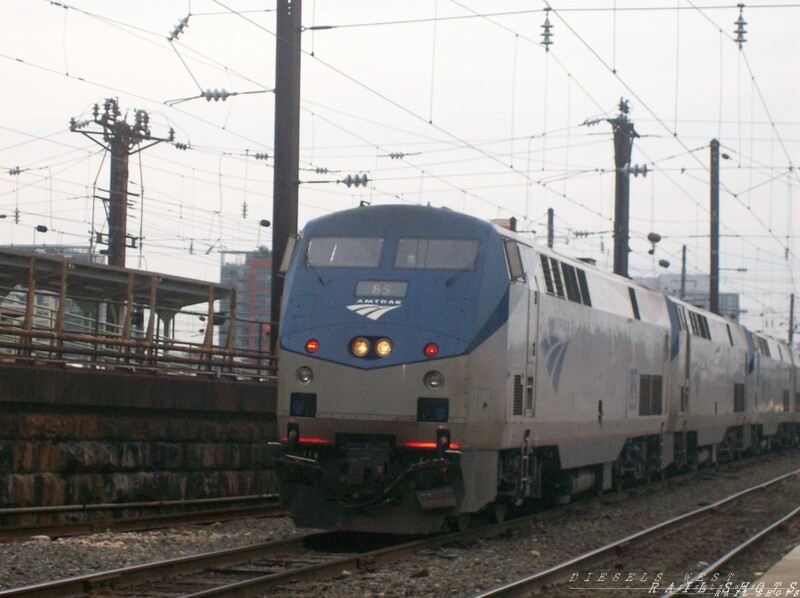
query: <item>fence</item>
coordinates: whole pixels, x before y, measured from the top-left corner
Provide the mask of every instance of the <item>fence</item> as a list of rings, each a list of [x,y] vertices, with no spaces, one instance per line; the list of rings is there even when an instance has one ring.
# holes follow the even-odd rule
[[[41,365],[103,369],[112,369],[209,377],[229,377],[260,380],[275,377],[276,361],[270,353],[259,348],[255,350],[236,349],[231,334],[222,342],[214,343],[214,327],[235,318],[235,313],[221,314],[213,309],[215,298],[209,290],[206,311],[160,307],[154,299],[151,303],[135,302],[130,293],[125,301],[101,300],[92,297],[22,288],[18,285],[12,288],[0,286],[0,361],[31,362]],[[255,322],[261,329],[269,322]],[[195,336],[202,336],[202,342],[193,341]]]

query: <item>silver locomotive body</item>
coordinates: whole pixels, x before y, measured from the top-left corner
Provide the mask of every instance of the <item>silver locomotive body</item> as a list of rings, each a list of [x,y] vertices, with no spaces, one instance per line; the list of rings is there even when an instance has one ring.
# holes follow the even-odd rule
[[[757,337],[740,326],[658,292],[527,243],[512,232],[451,211],[424,207],[385,206],[358,208],[309,222],[288,273],[281,324],[278,423],[285,454],[276,462],[282,497],[300,526],[400,533],[431,533],[482,510],[499,519],[510,505],[521,506],[541,497],[563,500],[588,491],[600,491],[658,477],[669,468],[686,469],[797,440],[798,354],[782,343]]]

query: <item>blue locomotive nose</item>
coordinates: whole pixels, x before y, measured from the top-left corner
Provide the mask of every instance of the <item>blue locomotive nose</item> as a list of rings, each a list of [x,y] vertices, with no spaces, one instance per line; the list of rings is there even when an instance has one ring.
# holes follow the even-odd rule
[[[334,215],[308,225],[288,275],[282,318],[281,350],[307,354],[309,340],[317,342],[314,358],[362,369],[372,369],[462,355],[501,326],[507,317],[506,268],[495,230],[485,223],[446,211],[420,207],[413,235],[403,223],[416,208],[393,206],[346,211],[347,218]],[[433,353],[428,346],[437,346]]]

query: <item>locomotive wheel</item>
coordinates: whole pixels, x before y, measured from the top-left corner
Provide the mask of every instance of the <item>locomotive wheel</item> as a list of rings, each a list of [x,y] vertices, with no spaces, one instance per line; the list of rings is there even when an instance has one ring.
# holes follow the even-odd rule
[[[490,522],[497,524],[502,523],[505,521],[507,513],[507,503],[503,502],[495,501],[489,505],[488,512]]]
[[[617,464],[613,467],[612,480],[612,489],[615,493],[619,493],[623,491],[625,487],[623,476],[621,471],[621,467]]]
[[[465,532],[469,526],[470,517],[470,513],[461,513],[457,515],[446,517],[445,523],[446,531],[457,532]]]

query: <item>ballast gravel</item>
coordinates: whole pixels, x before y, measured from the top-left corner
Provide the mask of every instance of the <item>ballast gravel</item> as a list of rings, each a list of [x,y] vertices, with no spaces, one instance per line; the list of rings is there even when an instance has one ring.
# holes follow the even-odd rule
[[[336,579],[311,583],[301,582],[271,591],[270,597],[308,596],[338,598],[473,596],[481,591],[506,583],[652,525],[800,467],[800,451],[788,452],[706,470],[685,478],[674,478],[665,486],[636,492],[630,497],[610,497],[599,502],[576,503],[562,513],[500,537],[418,551],[415,556],[368,572],[345,571]],[[0,590],[184,556],[286,538],[307,530],[297,530],[288,518],[259,518],[205,525],[188,526],[147,532],[103,533],[64,539],[35,538],[25,541],[0,545]],[[737,576],[751,581],[800,541],[800,531],[784,534],[758,552],[752,561],[737,564]],[[657,575],[659,563],[652,563],[652,570],[623,573]]]

